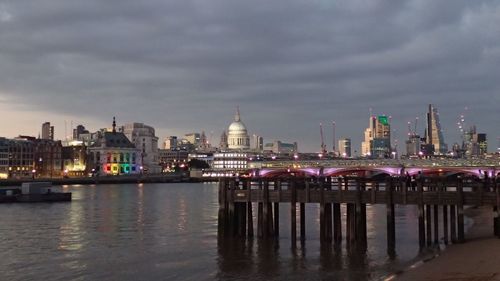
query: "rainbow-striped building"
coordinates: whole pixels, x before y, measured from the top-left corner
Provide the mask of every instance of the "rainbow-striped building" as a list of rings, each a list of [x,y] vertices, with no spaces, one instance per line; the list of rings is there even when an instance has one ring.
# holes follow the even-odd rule
[[[136,148],[134,144],[122,133],[116,131],[116,125],[115,118],[113,118],[113,130],[110,132],[104,132],[93,145],[89,146],[89,162],[92,163],[93,172],[100,175],[115,175],[138,174],[142,172],[142,159],[141,150]]]

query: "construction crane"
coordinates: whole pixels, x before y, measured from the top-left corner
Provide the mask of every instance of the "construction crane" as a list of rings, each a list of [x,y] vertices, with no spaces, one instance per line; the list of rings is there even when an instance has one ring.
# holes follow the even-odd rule
[[[332,149],[332,153],[335,158],[336,154],[335,156],[336,152],[336,136],[335,132],[336,128],[336,124],[335,121],[332,121],[332,126],[333,132],[332,136],[333,138],[332,142],[333,144]]]
[[[414,129],[413,133],[415,134],[413,135],[417,135],[417,128],[419,117],[416,117],[415,120]]]
[[[323,131],[322,123],[320,123],[320,128],[321,144],[321,148],[320,152],[321,154],[326,156],[327,150],[326,151],[326,146],[324,142],[324,138]]]

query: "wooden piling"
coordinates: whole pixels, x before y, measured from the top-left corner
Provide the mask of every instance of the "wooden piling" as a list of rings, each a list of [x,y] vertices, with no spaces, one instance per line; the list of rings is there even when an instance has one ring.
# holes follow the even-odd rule
[[[439,244],[439,214],[438,205],[434,205],[434,211],[433,209],[434,219],[433,217],[434,223],[434,228],[433,226],[434,232],[434,244],[437,245]]]
[[[498,182],[498,179],[495,174],[494,181],[494,187],[496,195],[496,206],[494,206],[494,233],[499,239],[500,237],[500,186]]]
[[[450,205],[450,238],[452,243],[457,243],[457,236],[456,231],[457,227],[456,220],[456,209],[455,205]]]
[[[420,249],[421,251],[425,247],[426,243],[425,234],[425,223],[424,214],[423,193],[423,183],[421,178],[419,178],[417,184],[417,190],[419,194],[418,199],[418,215],[419,243]]]
[[[305,215],[305,203],[300,203],[300,238],[301,242],[304,242],[306,238],[306,231],[305,220],[306,222]]]
[[[449,241],[448,236],[448,209],[447,205],[443,205],[442,209],[443,217],[443,234],[444,244],[447,245]]]
[[[268,238],[270,233],[269,224],[270,226],[269,215],[269,182],[265,181],[263,185],[263,216],[262,214],[263,222],[262,220],[263,228],[262,233],[264,238]]]
[[[395,257],[395,217],[394,213],[393,194],[393,186],[392,179],[390,177],[386,184],[386,202],[387,224],[387,252],[390,257]]]
[[[275,190],[277,190],[278,194],[278,202],[275,202],[274,205],[274,231],[275,237],[279,237],[279,206],[281,199],[281,183],[278,179],[276,182],[275,180]]]
[[[289,184],[289,188],[291,188],[291,238],[292,248],[296,247],[297,232],[296,225],[296,199],[297,201],[296,183],[292,180]]]
[[[341,211],[341,207],[340,203],[334,203],[333,206],[333,239],[335,243],[335,244],[340,245],[342,241],[342,230]]]
[[[464,220],[463,199],[463,179],[459,179],[457,189],[457,214],[458,220],[457,218],[458,228],[458,237],[457,243],[461,243],[465,242],[464,227]]]
[[[361,183],[358,179],[356,182],[356,189],[357,193],[356,196],[355,213],[356,213],[355,217],[356,223],[355,221],[356,227],[355,226],[356,232],[356,242],[358,246],[363,247],[366,245],[366,241],[364,239],[366,236],[366,222],[365,224],[366,218],[363,213],[362,194],[362,185]]]

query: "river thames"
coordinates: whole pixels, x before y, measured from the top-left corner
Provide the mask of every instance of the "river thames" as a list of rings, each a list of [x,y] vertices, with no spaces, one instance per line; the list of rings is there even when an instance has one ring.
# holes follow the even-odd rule
[[[217,184],[205,183],[181,183],[177,184],[145,184],[66,186],[63,190],[73,192],[73,201],[66,203],[0,204],[0,264],[1,280],[376,280],[411,263],[418,254],[416,207],[396,207],[396,235],[397,257],[392,261],[386,254],[386,211],[384,206],[367,206],[368,228],[368,249],[366,253],[349,253],[343,244],[341,251],[335,251],[332,246],[319,246],[319,206],[306,206],[306,240],[304,244],[298,242],[296,250],[291,248],[289,218],[289,204],[282,204],[280,212],[280,237],[278,241],[265,242],[257,240],[217,239],[218,190]]]

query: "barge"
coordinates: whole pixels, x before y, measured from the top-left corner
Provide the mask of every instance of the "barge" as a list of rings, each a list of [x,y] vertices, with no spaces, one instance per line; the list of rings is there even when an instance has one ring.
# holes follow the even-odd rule
[[[54,188],[50,182],[32,182],[28,183],[23,183],[21,187],[0,189],[0,203],[23,203],[46,202],[66,202],[72,200],[72,196],[71,192],[60,192]]]

